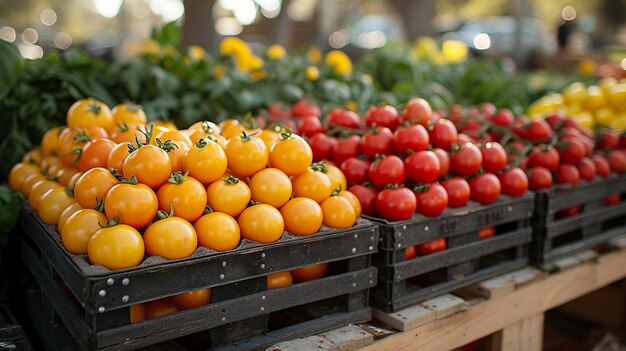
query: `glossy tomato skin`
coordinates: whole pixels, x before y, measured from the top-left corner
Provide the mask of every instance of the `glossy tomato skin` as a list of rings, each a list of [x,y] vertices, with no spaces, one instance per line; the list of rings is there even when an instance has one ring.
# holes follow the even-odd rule
[[[86,99],[82,99],[75,102],[71,105],[67,113],[66,123],[70,128],[86,126],[98,126],[107,129],[111,129],[114,125],[114,120],[111,111],[107,105],[99,101],[92,98],[88,98]]]
[[[376,200],[378,193],[376,189],[358,184],[350,186],[349,191],[357,197],[359,201],[361,206],[361,210],[363,214],[375,217],[378,215],[376,209]]]
[[[298,134],[304,137],[311,137],[316,134],[324,132],[324,129],[318,117],[311,116],[307,116],[302,118],[298,129]]]
[[[271,243],[277,241],[282,236],[284,229],[284,221],[280,212],[272,206],[264,204],[259,204],[247,208],[242,212],[238,219],[238,223],[240,228],[242,237],[251,240],[261,243]]]
[[[416,191],[415,193],[417,201],[416,212],[428,217],[437,217],[443,212],[448,204],[448,195],[444,187],[437,183],[428,184],[427,189],[423,191]]]
[[[361,124],[361,120],[359,116],[355,112],[343,109],[344,108],[336,108],[331,110],[327,116],[327,121],[330,128],[337,126],[347,128],[355,129],[359,129]]]
[[[507,109],[499,109],[496,113],[495,115],[494,115],[490,118],[491,122],[499,126],[506,127],[513,125],[514,121],[514,117],[511,111]]]
[[[151,145],[144,145],[128,155],[122,164],[122,170],[125,178],[129,179],[133,176],[137,178],[138,182],[143,183],[152,188],[156,188],[163,184],[168,178],[172,171],[172,162],[166,151],[155,146]]]
[[[69,217],[78,211],[82,209],[78,203],[74,202],[64,210],[61,213],[57,224],[57,228],[60,234],[61,232],[62,234],[62,229]]]
[[[233,217],[237,217],[247,206],[251,198],[251,192],[249,187],[242,181],[235,177],[230,176],[211,183],[206,189],[207,197],[207,205],[214,211],[225,213]]]
[[[42,222],[49,225],[58,225],[59,218],[62,212],[68,207],[72,205],[75,201],[65,188],[61,187],[57,187],[44,193],[39,203],[38,213]]]
[[[406,177],[406,171],[404,162],[398,157],[394,155],[390,155],[372,163],[369,168],[368,175],[370,182],[379,189],[384,189],[389,184],[403,184]]]
[[[455,208],[462,207],[466,205],[470,198],[470,188],[469,184],[465,179],[458,177],[454,177],[454,178],[441,182],[441,184],[447,192],[448,198],[448,206]]]
[[[195,290],[175,295],[170,298],[172,304],[179,310],[183,310],[190,309],[202,306],[210,303],[211,294],[211,290],[212,289],[208,288],[203,289]]]
[[[253,175],[248,184],[251,194],[251,199],[257,202],[266,203],[280,209],[291,197],[293,188],[290,178],[283,172],[276,168],[267,168]]]
[[[350,203],[354,209],[355,210],[356,218],[358,219],[361,215],[362,211],[360,202],[357,196],[347,190],[343,190],[341,191],[340,191],[338,196],[346,198]]]
[[[254,136],[249,136],[242,134],[241,136],[233,137],[227,141],[225,151],[228,162],[228,168],[231,172],[239,177],[245,177],[250,176],[263,169],[267,166],[269,156],[269,152],[262,140]]]
[[[610,165],[606,158],[600,155],[593,155],[592,159],[596,167],[597,174],[604,178],[607,178],[610,174],[611,168],[610,170]]]
[[[333,147],[332,156],[332,160],[340,164],[348,158],[357,157],[360,155],[361,142],[361,138],[356,135],[352,135],[345,139],[340,139]]]
[[[82,174],[76,183],[74,189],[74,196],[76,200],[81,206],[83,208],[95,208],[99,202],[103,200],[110,189],[121,182],[116,178],[105,168],[94,168]]]
[[[395,153],[401,156],[406,156],[409,154],[409,150],[416,152],[426,150],[429,144],[429,136],[425,127],[419,124],[417,124],[404,128],[400,128],[396,130],[393,136],[392,146]]]
[[[480,149],[473,143],[460,144],[460,145],[458,150],[452,152],[450,160],[451,169],[454,174],[462,176],[470,176],[475,174],[481,167],[483,159]]]
[[[404,108],[402,112],[402,119],[409,122],[414,123],[418,123],[425,127],[429,125],[428,124],[432,119],[433,115],[431,106],[425,99],[421,98],[411,98],[407,103]]]
[[[95,232],[107,225],[107,219],[105,215],[93,209],[81,209],[71,215],[63,226],[60,232],[64,247],[70,252],[78,255],[87,254],[88,244],[89,239]]]
[[[528,189],[529,184],[527,174],[521,169],[516,167],[508,170],[499,175],[499,179],[501,184],[502,189],[502,193],[511,196],[516,197],[524,195]]]
[[[342,162],[340,168],[345,175],[348,186],[351,186],[357,184],[362,184],[369,180],[368,173],[371,162],[366,160],[362,160],[358,158],[351,157]]]
[[[614,131],[610,130],[603,130],[598,134],[597,139],[596,148],[600,150],[610,150],[617,149],[619,145],[620,138],[618,134]]]
[[[278,272],[267,275],[267,290],[271,290],[280,288],[294,284],[293,283],[293,279],[289,271],[281,271],[283,272]]]
[[[196,140],[194,145],[187,150],[183,157],[182,164],[183,172],[188,172],[189,175],[204,184],[209,184],[219,179],[226,170],[228,162],[226,154],[222,147],[212,140],[207,138],[200,140]]]
[[[626,169],[626,154],[620,150],[612,150],[607,157],[611,170],[612,171],[618,174],[623,174]]]
[[[107,162],[104,168],[109,169],[113,168],[116,172],[122,173],[122,166],[123,162],[129,154],[128,144],[123,143],[118,144],[112,149],[107,158]]]
[[[186,258],[192,255],[195,251],[197,247],[197,235],[195,229],[189,222],[182,218],[176,217],[171,217],[159,220],[149,226],[145,231],[143,235],[143,239],[145,243],[145,248],[147,256],[159,256],[169,260]]]
[[[10,171],[8,180],[11,190],[16,192],[21,191],[24,183],[25,178],[29,175],[36,174],[40,173],[40,168],[32,164],[20,162],[14,165]]]
[[[471,195],[471,199],[482,204],[487,204],[495,202],[498,198],[501,192],[501,185],[499,179],[494,174],[488,173],[484,174],[474,178],[469,182],[470,186]]]
[[[552,175],[550,171],[543,167],[534,167],[529,169],[529,188],[532,190],[537,190],[546,189],[552,187],[553,183],[553,179]]]
[[[529,124],[526,129],[524,135],[526,139],[531,141],[544,140],[549,138],[554,134],[549,124],[543,119],[537,119]]]
[[[313,161],[317,162],[325,160],[331,159],[333,147],[337,143],[337,139],[322,133],[318,133],[309,138],[308,142],[312,150],[313,156]]]
[[[377,194],[375,205],[376,203],[376,209],[379,215],[383,218],[390,221],[397,221],[409,219],[416,210],[417,202],[415,194],[407,188],[400,188],[396,189],[386,189]]]
[[[87,253],[92,264],[98,264],[112,270],[130,268],[139,265],[143,259],[145,250],[143,239],[137,230],[129,226],[121,224],[112,227],[102,228],[95,232],[89,239]]]
[[[495,236],[495,228],[492,226],[490,227],[480,229],[478,233],[479,235],[479,239],[482,240],[490,238]]]
[[[311,148],[306,141],[296,134],[292,134],[285,138],[286,134],[282,137],[283,138],[276,141],[271,147],[269,153],[269,161],[272,166],[279,169],[289,176],[295,176],[304,172],[309,166],[313,159],[313,154]]]
[[[556,175],[556,182],[560,184],[569,184],[575,186],[578,182],[580,178],[580,174],[576,166],[569,164],[561,164],[557,170]]]
[[[118,145],[114,142],[105,138],[98,138],[90,141],[84,146],[76,164],[76,168],[80,171],[83,172],[96,167],[106,167],[109,154]]]
[[[392,152],[392,147],[393,135],[390,129],[383,127],[377,128],[376,128],[364,135],[361,140],[361,151],[371,159],[373,160],[377,155],[390,155]]]
[[[505,150],[499,143],[495,142],[488,142],[483,145],[481,149],[482,157],[482,166],[486,172],[496,173],[503,169],[507,164],[507,155]]]
[[[190,222],[194,222],[198,218],[203,215],[207,202],[207,196],[205,186],[194,178],[190,176],[180,176],[183,180],[179,183],[173,182],[166,182],[158,189],[156,193],[159,205],[159,209],[168,213],[170,212],[170,207],[174,209],[174,214]]]
[[[429,140],[433,147],[443,149],[449,151],[453,143],[457,141],[458,134],[456,128],[453,123],[449,120],[444,119],[440,119],[433,123],[429,132]]]
[[[450,158],[448,152],[440,148],[434,148],[432,151],[436,154],[439,160],[440,170],[438,179],[442,179],[448,175],[450,171]]]
[[[579,138],[573,137],[565,137],[559,146],[559,150],[560,162],[563,163],[574,165],[584,157],[586,153],[586,148],[583,142]]]
[[[301,118],[309,116],[313,116],[319,118],[321,114],[320,108],[316,106],[303,99],[299,99],[294,105],[292,111],[293,116]]]
[[[365,116],[366,124],[369,128],[374,125],[388,128],[393,131],[400,125],[401,119],[399,115],[397,110],[393,106],[387,105],[382,106],[374,106],[369,109]]]
[[[314,280],[322,278],[325,275],[328,268],[328,263],[319,263],[321,264],[316,264],[303,267],[291,270],[290,272],[295,282],[302,282]]]
[[[323,222],[323,214],[321,206],[315,201],[311,199],[303,197],[297,197],[288,201],[285,205],[280,208],[280,211],[285,223],[285,230],[295,235],[310,235],[318,232]]]
[[[435,240],[417,245],[416,247],[417,255],[422,256],[428,255],[446,250],[447,246],[447,242],[445,238],[441,238]]]
[[[308,170],[292,179],[293,192],[295,197],[305,197],[310,198],[320,203],[330,196],[334,189],[332,188],[333,184],[327,174],[322,171],[309,168]]]
[[[621,202],[621,195],[618,193],[607,196],[607,197],[604,198],[604,204],[607,206],[609,206],[617,204]]]
[[[193,224],[196,231],[198,246],[206,247],[216,251],[225,251],[234,249],[239,245],[240,239],[240,230],[237,221],[232,217],[227,214],[220,212],[212,212],[202,216]]]
[[[404,256],[405,260],[409,260],[414,258],[417,256],[417,252],[416,247],[415,245],[411,246],[410,246],[405,249],[405,254]]]
[[[532,149],[529,155],[528,164],[529,167],[543,167],[551,171],[555,171],[558,167],[560,159],[558,151],[553,147],[549,145],[538,145]]]
[[[353,226],[357,218],[355,209],[351,203],[347,198],[338,196],[331,196],[320,204],[323,214],[323,224],[330,228],[348,228]]]
[[[577,165],[578,171],[579,169],[580,177],[584,180],[589,181],[593,181],[595,177],[597,172],[595,164],[590,158],[584,157]]]
[[[158,200],[156,195],[152,189],[144,184],[129,184],[124,183],[113,186],[107,193],[104,201],[105,211],[107,218],[115,219],[136,229],[141,229],[150,223],[154,218],[158,209]]]
[[[430,183],[434,181],[439,177],[440,171],[440,166],[439,159],[435,153],[431,151],[419,151],[409,156],[405,159],[406,177],[408,180],[414,183]]]

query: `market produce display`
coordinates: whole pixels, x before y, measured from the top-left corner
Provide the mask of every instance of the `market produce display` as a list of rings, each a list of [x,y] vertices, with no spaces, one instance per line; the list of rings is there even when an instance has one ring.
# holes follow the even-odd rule
[[[9,184],[13,191],[21,191],[44,223],[58,226],[65,248],[73,254],[88,255],[90,262],[113,270],[134,267],[141,263],[145,256],[160,256],[171,261],[191,256],[199,245],[217,251],[231,250],[239,246],[241,238],[270,244],[282,237],[285,229],[293,235],[311,235],[317,233],[323,225],[330,228],[348,228],[354,225],[361,211],[358,201],[346,191],[345,179],[339,168],[321,163],[312,163],[313,152],[305,140],[287,128],[251,129],[235,120],[226,120],[218,126],[210,122],[200,122],[185,130],[178,130],[169,124],[158,122],[146,124],[146,116],[139,106],[121,103],[111,111],[105,104],[93,99],[78,100],[67,112],[67,126],[49,130],[42,139],[40,148],[32,150],[10,171]],[[122,129],[131,133],[118,133]],[[113,134],[117,142],[110,139]]]

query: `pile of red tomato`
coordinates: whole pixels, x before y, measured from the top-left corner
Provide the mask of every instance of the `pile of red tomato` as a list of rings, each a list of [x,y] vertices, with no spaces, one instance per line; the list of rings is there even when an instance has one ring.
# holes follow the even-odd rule
[[[120,104],[111,110],[104,104],[92,99],[84,99],[76,102],[68,111],[66,127],[53,128],[44,135],[39,148],[28,153],[22,162],[14,166],[9,177],[11,189],[22,192],[44,223],[58,226],[64,246],[71,253],[88,256],[90,262],[115,270],[137,266],[148,256],[158,256],[170,260],[189,257],[201,246],[217,251],[231,250],[238,247],[242,238],[265,244],[279,240],[285,231],[295,235],[313,235],[324,225],[333,228],[350,228],[360,215],[360,204],[357,198],[346,190],[346,181],[341,171],[335,166],[322,163],[312,163],[313,153],[306,141],[286,128],[264,129],[248,129],[235,120],[227,120],[218,126],[210,122],[199,122],[184,130],[177,130],[172,124],[161,122],[146,123],[146,116],[138,105]]]

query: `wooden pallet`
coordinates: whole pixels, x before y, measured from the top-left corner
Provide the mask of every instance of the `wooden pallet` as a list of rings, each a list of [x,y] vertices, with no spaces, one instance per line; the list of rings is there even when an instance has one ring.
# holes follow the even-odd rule
[[[598,250],[589,250],[564,259],[570,264],[560,263],[558,269],[548,272],[532,267],[528,267],[492,278],[463,289],[421,303],[393,313],[374,310],[374,321],[358,326],[373,336],[373,340],[366,346],[358,348],[367,351],[392,350],[453,350],[473,341],[490,335],[488,346],[490,350],[523,351],[538,351],[542,349],[544,312],[613,283],[626,277],[626,236],[614,239],[608,244]],[[302,341],[280,343],[279,350],[301,350],[293,347]],[[353,346],[342,350],[358,349]]]

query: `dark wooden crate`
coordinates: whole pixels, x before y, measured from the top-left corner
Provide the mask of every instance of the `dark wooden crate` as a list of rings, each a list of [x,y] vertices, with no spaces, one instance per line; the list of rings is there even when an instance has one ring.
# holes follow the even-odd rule
[[[525,266],[528,262],[528,246],[532,237],[532,229],[530,223],[534,205],[534,194],[528,193],[521,197],[513,198],[503,196],[494,204],[486,205],[470,202],[466,207],[458,209],[446,209],[440,217],[430,218],[415,214],[410,220],[398,222],[389,222],[381,220],[379,251],[374,257],[374,265],[379,268],[379,284],[372,291],[372,305],[387,312],[395,311],[432,297],[455,290],[493,276]],[[440,252],[407,260],[404,255],[407,247],[435,240],[445,238],[447,242],[447,250]],[[478,231],[491,226],[496,228],[496,236],[480,241]]]
[[[558,186],[550,190],[537,192],[536,197],[535,213],[533,219],[533,241],[531,247],[531,260],[534,264],[542,266],[549,265],[560,258],[605,242],[616,236],[626,233],[626,200],[626,176],[612,176],[606,179],[599,179],[593,182],[580,182],[577,187],[563,186]],[[582,206],[580,213],[562,218],[555,218],[558,212],[578,205]],[[620,194],[622,202],[609,206],[604,204],[604,198],[613,194]]]
[[[18,350],[16,351],[25,350],[33,350],[24,330],[6,304],[0,304],[0,350]]]
[[[53,227],[42,224],[27,208],[20,219],[24,234],[20,243],[21,257],[41,288],[44,309],[50,318],[62,322],[81,348],[98,349],[131,349],[210,329],[214,331],[214,345],[229,344],[249,336],[242,328],[232,324],[252,318],[264,318],[268,313],[325,299],[344,295],[348,297],[347,311],[331,318],[326,315],[328,323],[320,323],[318,327],[333,328],[333,319],[359,321],[369,318],[367,303],[368,289],[376,284],[376,269],[371,266],[371,254],[375,252],[378,239],[378,226],[366,220],[359,220],[355,226],[346,230],[325,229],[313,236],[297,237],[286,234],[276,243],[264,245],[245,240],[239,248],[222,254],[201,247],[187,260],[167,261],[160,258],[148,258],[138,267],[120,271],[110,271],[102,267],[91,266],[84,256],[71,255],[62,246],[58,233]],[[205,287],[212,287],[212,299],[209,305],[129,325],[129,305]],[[314,281],[292,285],[285,288],[266,291],[266,274],[313,264],[342,261],[346,268],[342,273]],[[257,328],[248,333],[269,335]],[[72,294],[65,293],[61,282],[65,283]],[[228,334],[228,330],[235,328],[236,332]],[[306,331],[304,324],[298,329]],[[297,327],[291,333],[297,333]]]

